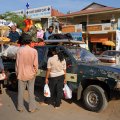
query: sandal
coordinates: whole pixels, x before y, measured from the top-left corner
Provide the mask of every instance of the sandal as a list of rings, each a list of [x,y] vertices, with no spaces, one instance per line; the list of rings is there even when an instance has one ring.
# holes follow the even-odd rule
[[[23,109],[18,109],[19,112],[23,112]]]
[[[29,110],[30,113],[33,113],[39,110],[37,109],[33,110]]]

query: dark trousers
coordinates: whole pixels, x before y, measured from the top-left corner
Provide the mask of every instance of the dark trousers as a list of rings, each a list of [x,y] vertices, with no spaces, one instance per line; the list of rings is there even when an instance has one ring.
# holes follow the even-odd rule
[[[64,75],[57,77],[53,77],[49,79],[49,85],[51,94],[51,98],[49,98],[49,102],[50,102],[54,103],[55,107],[59,107],[61,103],[61,100],[63,96],[63,92],[64,80]]]
[[[2,79],[0,82],[0,94],[2,94],[2,86],[4,82]]]

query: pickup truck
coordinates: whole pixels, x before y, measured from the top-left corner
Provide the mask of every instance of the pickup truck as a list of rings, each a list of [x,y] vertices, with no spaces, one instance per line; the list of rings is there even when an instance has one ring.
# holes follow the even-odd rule
[[[78,46],[72,45],[73,44],[67,45],[48,45],[35,47],[35,48],[38,52],[39,69],[38,72],[36,79],[35,85],[40,85],[45,83],[41,82],[44,81],[47,66],[47,62],[49,55],[49,50],[53,47],[55,47],[58,51],[62,51],[66,60],[67,64],[67,83],[71,90],[76,93],[76,99],[78,100],[82,99],[83,102],[85,107],[86,108],[91,111],[98,112],[99,112],[106,108],[106,107],[108,103],[111,99],[112,93],[112,91],[116,90],[119,91],[120,87],[120,66],[116,65],[112,66],[103,65],[94,55],[87,50]],[[12,87],[13,89],[17,89],[17,82],[15,72],[15,60],[5,59],[3,59],[3,63],[5,67],[6,72],[8,76],[8,86]]]

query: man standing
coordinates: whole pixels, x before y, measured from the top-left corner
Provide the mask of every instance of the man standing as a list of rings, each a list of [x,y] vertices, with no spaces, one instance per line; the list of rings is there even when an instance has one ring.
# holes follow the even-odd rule
[[[14,25],[12,26],[11,27],[11,32],[9,34],[10,42],[17,42],[18,41],[20,36],[19,35],[19,34],[16,30],[16,26]]]
[[[44,40],[48,40],[49,36],[50,36],[54,33],[53,32],[54,27],[52,26],[51,26],[47,29],[49,30],[44,33],[44,38],[43,36]]]
[[[33,48],[32,49],[29,45],[31,41],[31,37],[27,34],[26,33],[22,34],[20,38],[22,45],[20,49],[19,49],[17,53],[16,66],[16,71],[18,82],[18,111],[22,112],[23,110],[23,102],[24,92],[27,86],[28,89],[29,97],[29,112],[35,112],[36,108],[34,92],[34,85],[35,79],[38,69],[38,55],[37,51]]]

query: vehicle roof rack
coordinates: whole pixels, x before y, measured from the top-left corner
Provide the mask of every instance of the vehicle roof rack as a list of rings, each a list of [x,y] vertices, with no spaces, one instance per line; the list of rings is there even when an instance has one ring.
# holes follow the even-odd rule
[[[43,41],[47,44],[61,44],[59,45],[64,44],[84,44],[86,42],[75,40],[65,39],[61,39],[59,40],[45,40]]]

